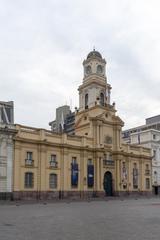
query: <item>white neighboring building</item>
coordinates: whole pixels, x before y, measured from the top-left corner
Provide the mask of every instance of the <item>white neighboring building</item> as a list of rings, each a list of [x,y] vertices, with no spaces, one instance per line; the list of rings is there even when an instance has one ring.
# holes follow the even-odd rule
[[[159,129],[160,123],[160,115],[154,117],[146,119],[146,123],[145,125],[123,131],[123,139],[126,143],[137,144],[141,145],[145,147],[151,148],[153,158],[152,159],[152,181],[153,191],[156,195],[160,193],[160,133]],[[146,171],[146,174],[149,174],[149,172]]]
[[[13,177],[12,172],[13,174],[13,149],[14,151],[13,142],[13,137],[16,132],[14,125],[13,111],[14,107],[13,106],[13,102],[1,102],[0,100],[0,200],[10,199],[12,195],[12,191]]]

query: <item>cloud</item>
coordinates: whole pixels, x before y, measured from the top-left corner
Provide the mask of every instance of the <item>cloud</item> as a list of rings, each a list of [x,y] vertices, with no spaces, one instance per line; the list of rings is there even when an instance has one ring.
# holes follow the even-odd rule
[[[3,0],[1,4],[0,15],[0,25],[1,29],[0,38],[0,100],[14,100],[15,104],[15,122],[48,128],[48,122],[54,119],[56,107],[71,102],[72,98],[72,106],[78,106],[78,95],[77,88],[81,84],[83,76],[82,62],[90,50],[95,46],[107,60],[107,71],[108,81],[112,86],[112,100],[116,102],[118,113],[125,122],[127,127],[133,127],[139,124],[143,124],[146,117],[159,114],[160,104],[159,84],[160,70],[159,65],[160,51],[159,10],[160,4],[158,0],[138,0],[132,1],[124,0],[120,1],[116,0],[103,0],[98,2],[94,0],[84,1],[85,0],[69,1],[63,0],[59,1],[53,0],[37,0],[24,2],[20,1]]]

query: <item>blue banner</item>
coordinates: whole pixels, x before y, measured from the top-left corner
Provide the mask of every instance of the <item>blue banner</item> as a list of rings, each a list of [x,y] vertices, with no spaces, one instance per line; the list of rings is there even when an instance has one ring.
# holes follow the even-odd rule
[[[94,165],[88,165],[87,168],[87,177],[88,187],[93,187],[94,185]]]
[[[74,186],[78,186],[78,164],[76,163],[71,163],[71,185]]]

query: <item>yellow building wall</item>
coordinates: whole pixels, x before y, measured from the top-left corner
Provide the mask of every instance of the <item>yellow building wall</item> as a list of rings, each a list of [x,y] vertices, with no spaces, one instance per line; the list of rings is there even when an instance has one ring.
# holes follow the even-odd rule
[[[57,192],[56,198],[60,194],[62,194],[64,198],[68,194],[75,194],[76,191],[79,196],[83,196],[86,194],[93,193],[101,196],[105,195],[104,184],[104,175],[108,170],[112,175],[112,182],[113,194],[117,195],[133,193],[133,192],[150,193],[151,191],[151,175],[145,175],[146,167],[145,169],[147,163],[151,174],[151,163],[150,150],[145,148],[127,145],[117,145],[116,149],[114,146],[115,144],[113,140],[110,144],[102,144],[96,149],[91,138],[87,137],[68,136],[64,134],[59,135],[48,131],[17,125],[18,134],[15,139],[14,173],[14,188],[15,196],[18,197],[20,192],[24,193],[24,197],[26,192],[43,193],[52,193]],[[71,167],[72,157],[76,157],[79,169],[78,176],[78,187],[71,187]],[[92,159],[94,166],[94,186],[90,188],[87,185],[87,167],[88,159]],[[25,188],[24,183],[24,177],[26,172],[32,172],[34,175],[34,186],[31,188]],[[133,189],[133,168],[135,162],[137,164],[138,172],[138,189]],[[57,174],[57,189],[50,189],[49,176],[52,173]],[[125,161],[127,176],[127,184],[125,188],[123,187],[122,174],[122,166]],[[27,152],[32,152],[34,164],[31,166],[26,166],[25,161]],[[104,165],[104,156],[110,153],[112,156],[112,165]],[[50,167],[50,159],[52,154],[56,155],[57,167]],[[150,188],[146,190],[146,178],[150,178]],[[110,127],[107,128],[107,134],[114,134],[114,131],[110,131]],[[106,130],[102,132],[105,134]],[[104,137],[102,133],[102,140]]]

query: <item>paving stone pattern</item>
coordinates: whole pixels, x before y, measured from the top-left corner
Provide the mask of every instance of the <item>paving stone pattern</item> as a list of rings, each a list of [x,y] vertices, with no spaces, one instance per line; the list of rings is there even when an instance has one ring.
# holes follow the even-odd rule
[[[39,203],[37,204],[18,204],[17,206],[14,204],[8,204],[8,205],[0,203],[0,240],[58,240],[135,240],[160,240],[160,198],[154,199],[129,199],[121,200],[123,199],[104,201],[78,202],[46,203],[48,204]]]

